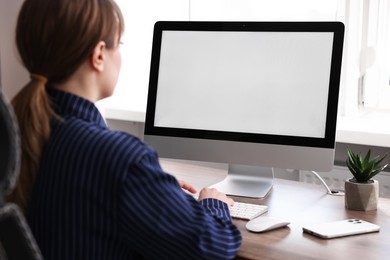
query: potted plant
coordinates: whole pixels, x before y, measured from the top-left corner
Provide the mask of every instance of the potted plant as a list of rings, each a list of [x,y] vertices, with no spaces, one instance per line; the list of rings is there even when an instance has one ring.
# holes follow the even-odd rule
[[[355,153],[348,147],[347,151],[348,157],[346,161],[347,167],[354,177],[345,181],[345,205],[347,209],[368,211],[377,209],[377,202],[379,195],[379,185],[377,180],[373,180],[372,178],[385,169],[388,164],[381,166],[380,165],[387,155],[387,153],[382,156],[377,156],[371,159],[371,150],[370,148],[365,156]]]

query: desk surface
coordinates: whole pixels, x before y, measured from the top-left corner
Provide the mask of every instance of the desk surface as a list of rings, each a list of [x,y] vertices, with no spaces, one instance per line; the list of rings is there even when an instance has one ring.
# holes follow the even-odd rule
[[[322,186],[279,179],[275,179],[273,188],[268,196],[264,199],[254,199],[234,197],[235,201],[241,201],[268,205],[269,209],[267,215],[285,219],[291,222],[290,226],[265,233],[253,233],[246,230],[245,225],[247,221],[239,220],[233,220],[239,228],[243,237],[243,242],[236,259],[362,259],[367,258],[371,260],[376,259],[389,259],[390,255],[390,198],[379,198],[378,210],[369,212],[353,211],[345,209],[343,196],[337,196],[327,195]],[[357,218],[377,224],[381,227],[380,232],[374,233],[326,240],[318,238],[302,232],[302,226],[310,224],[327,222],[349,218]],[[192,184],[199,189],[204,186],[209,186],[223,179],[226,175],[226,169],[184,164],[168,161],[162,161],[163,168],[180,179]]]

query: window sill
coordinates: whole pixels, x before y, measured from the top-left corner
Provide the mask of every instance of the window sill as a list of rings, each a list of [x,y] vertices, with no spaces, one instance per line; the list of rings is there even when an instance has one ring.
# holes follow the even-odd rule
[[[354,117],[339,117],[337,127],[336,142],[385,147],[390,147],[390,112],[371,112],[373,111]],[[145,111],[137,110],[130,110],[115,108],[107,108],[104,112],[105,119],[110,119],[135,122],[144,123],[145,121]]]
[[[106,108],[104,112],[104,117],[107,119],[121,120],[125,121],[138,122],[144,123],[145,121],[145,117],[146,113],[145,111],[135,110],[130,110],[114,108]]]
[[[359,115],[354,117],[339,117],[337,124],[337,132],[336,141],[339,142],[374,146],[385,147],[390,147],[390,112],[388,111],[365,110],[365,112],[363,112]]]

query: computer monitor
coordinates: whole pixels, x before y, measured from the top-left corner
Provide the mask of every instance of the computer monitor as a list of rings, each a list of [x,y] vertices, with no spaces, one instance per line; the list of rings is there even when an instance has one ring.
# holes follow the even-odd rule
[[[155,148],[161,157],[189,160],[219,162],[229,164],[228,178],[216,186],[228,194],[247,197],[264,197],[272,187],[273,168],[326,171],[331,171],[334,161],[336,124],[344,29],[344,25],[339,22],[166,22],[155,23],[152,52],[150,78],[145,125],[145,141]]]

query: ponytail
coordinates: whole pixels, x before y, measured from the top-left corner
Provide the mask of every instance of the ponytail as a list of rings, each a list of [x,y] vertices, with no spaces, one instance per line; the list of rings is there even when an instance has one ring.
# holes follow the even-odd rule
[[[58,0],[54,1],[40,0],[24,1],[19,12],[16,29],[16,44],[23,66],[31,73],[31,80],[15,97],[11,102],[14,108],[18,121],[21,135],[22,153],[20,172],[14,191],[7,199],[16,203],[26,212],[28,207],[39,170],[42,150],[50,135],[50,123],[52,119],[61,120],[54,112],[51,106],[50,101],[45,89],[49,78],[50,87],[66,82],[90,56],[99,40],[106,42],[108,48],[114,48],[119,41],[118,34],[123,32],[124,24],[121,12],[114,0],[93,0],[89,1],[71,0]]]
[[[26,212],[35,182],[38,174],[42,148],[48,139],[50,134],[50,120],[55,115],[50,103],[49,98],[46,92],[45,86],[47,82],[47,78],[41,75],[35,74],[31,74],[31,81],[12,99],[11,103],[14,109],[18,122],[21,136],[22,154],[20,172],[15,188],[7,199],[19,205],[24,212]]]

